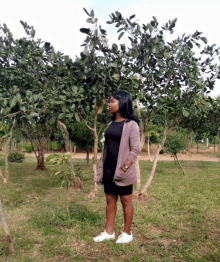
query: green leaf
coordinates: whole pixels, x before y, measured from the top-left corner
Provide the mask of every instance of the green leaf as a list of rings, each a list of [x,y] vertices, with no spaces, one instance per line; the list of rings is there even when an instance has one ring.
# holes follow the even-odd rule
[[[60,95],[60,98],[64,101],[66,101],[66,96],[64,96]]]
[[[88,28],[80,28],[80,32],[84,33],[89,35],[91,30]]]
[[[78,87],[74,85],[72,86],[71,87],[71,88],[73,92],[77,92],[78,88]]]
[[[170,57],[169,53],[165,52],[164,55],[165,58],[169,59]]]
[[[113,74],[112,79],[113,77],[116,81],[119,80],[119,74],[115,74],[117,73]]]
[[[55,101],[55,104],[59,105],[60,104],[64,104],[66,102],[62,101]]]
[[[31,112],[31,114],[27,117],[29,118],[38,117],[40,115],[36,112]]]
[[[8,107],[6,108],[1,109],[1,113],[2,115],[6,115],[10,112],[10,108]]]
[[[118,38],[118,40],[120,40],[124,34],[124,32],[120,33],[120,34]]]
[[[59,120],[60,118],[60,120],[64,118],[65,117],[65,113],[61,113],[58,117]]]
[[[55,115],[54,115],[48,120],[50,121],[48,121],[50,125],[52,125],[56,123],[57,121],[57,119]]]
[[[78,122],[80,122],[80,117],[79,119],[78,113],[75,112],[75,117]]]
[[[183,115],[186,117],[190,116],[189,115],[189,112],[183,108],[182,111]]]
[[[41,62],[39,63],[42,68],[45,68],[45,65],[43,61],[39,61]]]
[[[117,11],[115,11],[115,13],[120,20],[121,18],[121,13]]]
[[[114,22],[109,21],[105,22],[108,24],[112,24]]]
[[[136,15],[133,15],[129,17],[129,20],[133,19],[135,16]]]
[[[70,113],[65,116],[68,118],[73,118],[73,113]]]
[[[84,68],[84,72],[86,75],[89,71],[89,69],[85,67]]]
[[[191,48],[193,48],[193,44],[189,41],[188,40],[187,45]]]
[[[91,23],[94,24],[94,20],[92,18],[88,18],[86,21],[87,23]]]
[[[153,27],[155,26],[155,21],[152,21],[150,22]]]
[[[26,108],[24,107],[20,107],[20,111],[26,112]]]
[[[100,29],[100,31],[102,34],[106,34],[106,30],[102,29]]]
[[[120,33],[119,32],[125,29],[123,27],[121,28],[116,32]]]
[[[87,15],[90,16],[90,15],[86,9],[84,8],[83,8]]]
[[[208,38],[204,37],[199,38],[206,44],[208,43],[207,39]]]
[[[85,55],[89,55],[88,47],[86,45],[83,51],[83,52]]]
[[[116,68],[117,66],[117,64],[115,63],[109,63],[109,67],[113,67]]]
[[[16,104],[17,100],[15,95],[10,101],[9,104],[12,109]]]
[[[17,103],[18,101],[19,103],[20,105],[22,103],[22,99],[20,94],[16,94]]]
[[[94,15],[94,10],[90,10],[92,11],[90,13],[92,18],[94,18],[95,14]]]
[[[92,43],[89,47],[90,52],[94,47],[94,44]]]
[[[33,93],[29,90],[27,90],[26,93],[27,96],[29,96]]]
[[[157,20],[155,16],[153,16],[154,21],[157,23]]]

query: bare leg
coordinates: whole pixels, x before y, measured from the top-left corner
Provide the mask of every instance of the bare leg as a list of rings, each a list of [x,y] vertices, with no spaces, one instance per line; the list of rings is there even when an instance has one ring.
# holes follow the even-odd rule
[[[133,216],[133,208],[132,199],[132,195],[123,195],[125,196],[120,196],[120,199],[123,207],[124,217],[124,232],[128,234],[130,234],[130,230],[132,222]]]
[[[105,194],[106,196],[107,205],[106,208],[106,232],[109,234],[113,234],[114,230],[114,225],[115,219],[117,208],[117,203],[118,197],[112,194]]]

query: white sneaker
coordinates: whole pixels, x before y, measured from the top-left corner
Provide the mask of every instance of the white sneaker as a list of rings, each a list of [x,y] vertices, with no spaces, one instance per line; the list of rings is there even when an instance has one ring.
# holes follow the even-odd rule
[[[105,231],[103,232],[98,236],[93,238],[94,241],[97,242],[101,242],[105,240],[114,239],[115,237],[115,232],[111,235],[109,234]]]
[[[132,241],[133,239],[132,232],[129,236],[127,233],[123,232],[118,238],[119,239],[115,242],[118,244],[128,243]]]

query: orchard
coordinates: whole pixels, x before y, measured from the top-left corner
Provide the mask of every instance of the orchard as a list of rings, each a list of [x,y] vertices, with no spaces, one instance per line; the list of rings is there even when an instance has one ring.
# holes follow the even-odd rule
[[[191,156],[193,148],[197,147],[197,153],[203,146],[202,139],[208,139],[215,148],[211,156],[219,157],[220,133],[220,99],[209,97],[210,91],[214,89],[216,80],[220,78],[220,65],[214,62],[219,55],[220,47],[208,44],[208,39],[196,30],[193,34],[188,35],[183,32],[181,36],[169,42],[166,41],[165,35],[174,31],[178,19],[170,20],[161,27],[155,16],[147,24],[140,24],[134,15],[127,17],[117,11],[110,14],[110,20],[105,22],[116,26],[119,40],[128,36],[128,44],[108,44],[108,32],[100,26],[98,18],[93,10],[89,11],[84,8],[88,28],[78,28],[84,36],[83,50],[74,60],[68,55],[55,50],[52,44],[36,38],[34,27],[21,20],[25,33],[23,38],[15,39],[6,24],[0,25],[0,181],[0,220],[4,228],[0,233],[0,257],[7,261],[8,253],[12,254],[12,261],[49,261],[53,258],[57,261],[117,261],[176,261],[220,261],[219,246],[219,164],[193,161],[181,161],[178,156],[181,152]],[[92,241],[90,234],[95,235],[96,227],[100,228],[104,214],[99,208],[104,205],[100,188],[96,182],[98,157],[103,147],[102,138],[112,117],[107,107],[107,101],[116,90],[125,90],[131,95],[136,116],[139,121],[142,151],[135,163],[138,180],[135,187],[134,198],[137,217],[134,223],[134,230],[139,236],[133,246],[118,248],[112,244],[103,244],[98,250]],[[159,160],[161,153],[173,155],[175,161],[165,162]],[[76,151],[86,151],[86,160],[74,158]],[[149,155],[148,160],[140,159],[144,154]],[[207,252],[202,252],[200,247],[204,247]],[[92,154],[92,164],[88,161]],[[122,257],[117,258],[118,251]],[[150,260],[143,260],[148,256]]]

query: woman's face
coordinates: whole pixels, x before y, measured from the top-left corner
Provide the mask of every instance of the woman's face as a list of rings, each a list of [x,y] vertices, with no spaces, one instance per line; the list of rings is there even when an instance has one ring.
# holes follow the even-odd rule
[[[111,113],[117,113],[119,110],[119,101],[113,97],[111,96],[109,103],[108,101],[108,106]]]

